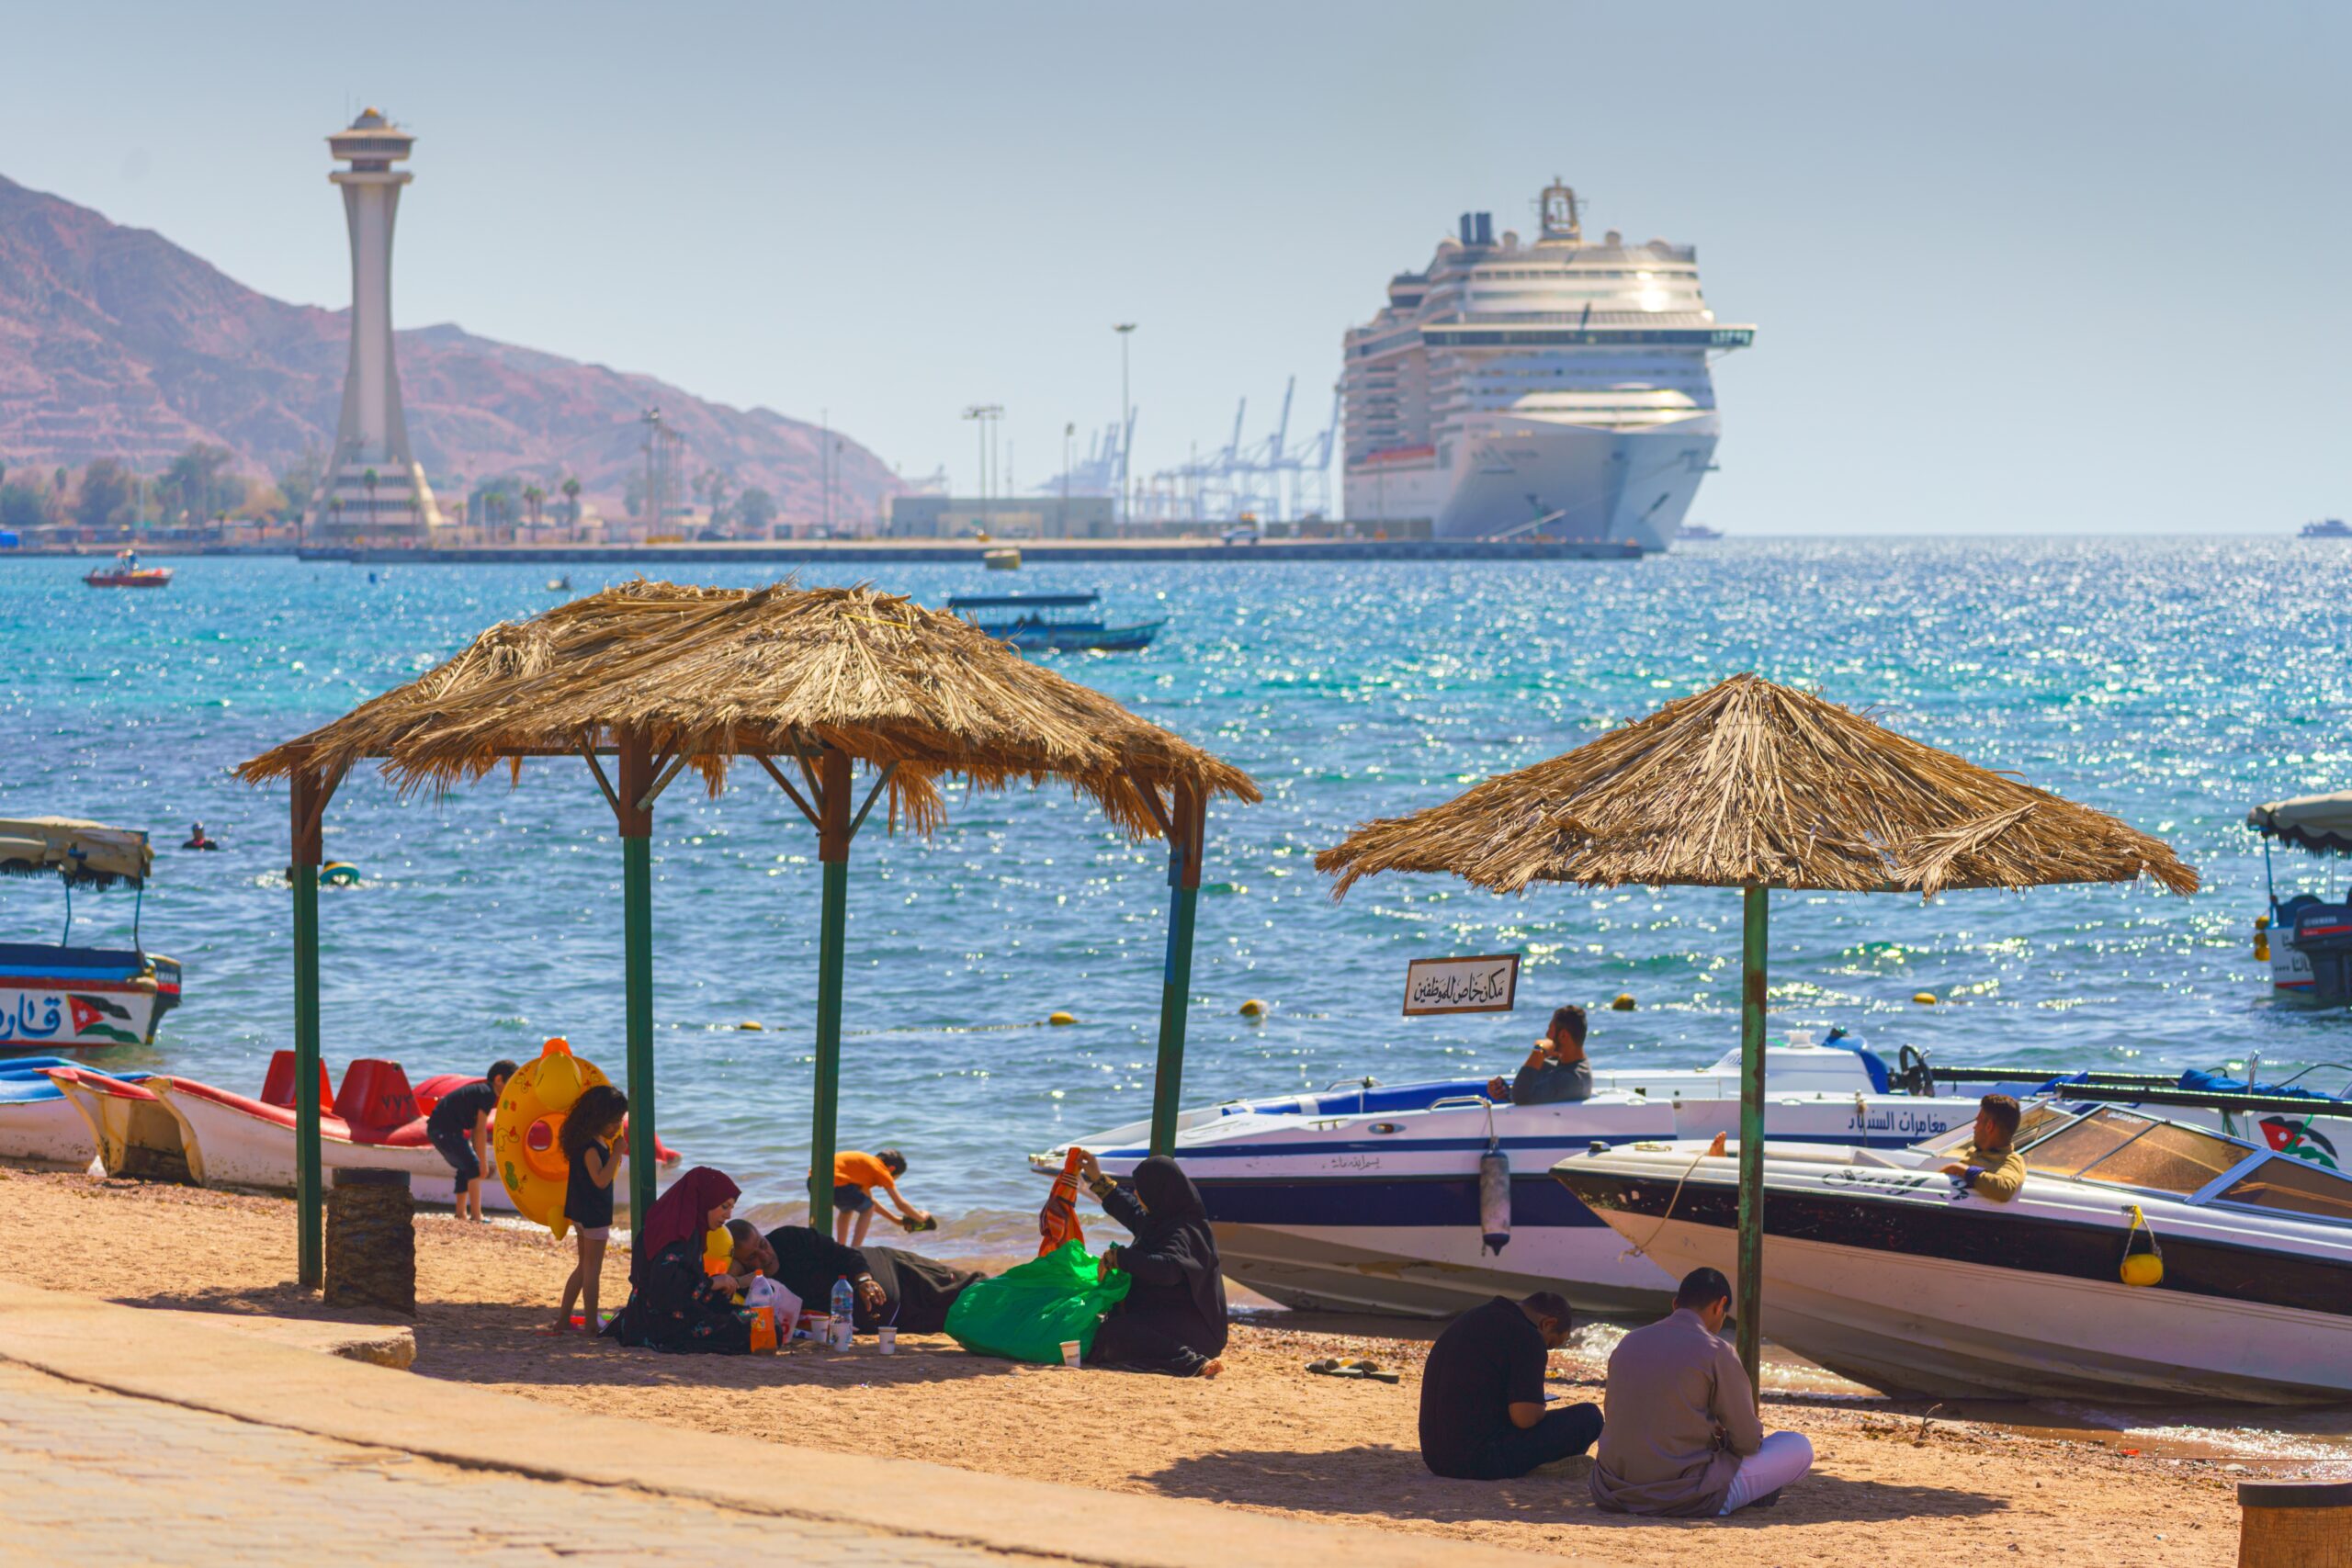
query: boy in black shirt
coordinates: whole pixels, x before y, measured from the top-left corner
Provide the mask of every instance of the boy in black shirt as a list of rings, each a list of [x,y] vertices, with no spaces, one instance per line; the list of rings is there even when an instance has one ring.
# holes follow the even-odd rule
[[[427,1138],[453,1169],[455,1213],[459,1219],[482,1219],[481,1183],[488,1157],[491,1122],[505,1085],[517,1069],[514,1061],[503,1060],[492,1064],[484,1079],[462,1086],[440,1099],[426,1121]]]
[[[1602,1416],[1598,1404],[1581,1404],[1545,1413],[1544,1385],[1547,1352],[1566,1343],[1570,1311],[1561,1296],[1546,1291],[1515,1303],[1498,1296],[1458,1317],[1437,1339],[1427,1359],[1420,1395],[1419,1437],[1424,1463],[1437,1476],[1492,1480],[1521,1476],[1546,1462],[1585,1452],[1601,1433]]]

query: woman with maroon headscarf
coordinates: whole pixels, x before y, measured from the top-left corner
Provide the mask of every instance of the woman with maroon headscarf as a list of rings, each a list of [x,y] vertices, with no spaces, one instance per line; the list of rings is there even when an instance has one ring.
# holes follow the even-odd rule
[[[749,1325],[732,1308],[733,1296],[749,1282],[731,1274],[709,1275],[704,1272],[706,1233],[727,1224],[741,1190],[729,1178],[707,1167],[685,1172],[651,1207],[631,1258],[631,1298],[605,1332],[624,1346],[648,1346],[672,1351],[741,1354],[749,1351]]]

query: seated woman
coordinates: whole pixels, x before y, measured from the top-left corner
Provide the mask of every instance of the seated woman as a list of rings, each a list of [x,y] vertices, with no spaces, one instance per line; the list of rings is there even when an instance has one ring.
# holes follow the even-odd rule
[[[707,1233],[726,1224],[741,1190],[731,1179],[711,1168],[696,1168],[684,1174],[650,1209],[631,1263],[632,1292],[628,1302],[604,1332],[624,1346],[649,1346],[669,1351],[743,1354],[750,1350],[750,1325],[734,1311],[732,1296],[747,1287],[752,1270],[747,1265],[741,1274],[707,1275],[703,1267]]]
[[[806,1225],[783,1225],[766,1233],[765,1241],[776,1262],[771,1275],[800,1298],[808,1311],[826,1311],[834,1280],[847,1278],[858,1292],[854,1327],[865,1332],[888,1323],[910,1335],[943,1332],[947,1312],[966,1286],[983,1276],[915,1253],[885,1247],[853,1247],[838,1243]]]
[[[1125,1270],[1133,1281],[1127,1297],[1106,1315],[1095,1339],[1091,1364],[1122,1370],[1181,1376],[1217,1376],[1228,1336],[1220,1260],[1202,1199],[1190,1179],[1171,1157],[1154,1156],[1136,1166],[1130,1184],[1115,1183],[1104,1176],[1093,1156],[1084,1154],[1081,1173],[1104,1210],[1135,1235],[1134,1243],[1105,1249],[1102,1267]]]

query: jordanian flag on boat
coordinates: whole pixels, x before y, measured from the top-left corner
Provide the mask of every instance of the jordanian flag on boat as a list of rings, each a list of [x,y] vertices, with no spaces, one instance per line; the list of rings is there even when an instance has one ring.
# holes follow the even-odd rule
[[[130,1023],[131,1015],[129,1010],[102,997],[74,994],[68,997],[76,1037],[93,1037],[120,1043],[142,1043],[141,1035],[99,1021],[110,1018]]]

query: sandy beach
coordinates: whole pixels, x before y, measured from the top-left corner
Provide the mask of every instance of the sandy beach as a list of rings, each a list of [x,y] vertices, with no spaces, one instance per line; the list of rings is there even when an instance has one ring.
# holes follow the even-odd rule
[[[1318,1520],[1416,1531],[1621,1562],[1704,1565],[1873,1563],[1929,1553],[1952,1561],[2020,1551],[2041,1562],[2229,1564],[2236,1549],[2235,1469],[2222,1461],[2029,1435],[1883,1402],[1768,1391],[1766,1424],[1806,1432],[1820,1456],[1816,1471],[1773,1511],[1724,1522],[1633,1523],[1592,1508],[1579,1460],[1499,1485],[1438,1480],[1421,1467],[1414,1439],[1420,1342],[1252,1322],[1237,1326],[1224,1378],[1198,1382],[1023,1367],[967,1355],[945,1338],[908,1338],[893,1359],[865,1344],[846,1357],[802,1349],[774,1358],[692,1358],[537,1337],[571,1253],[539,1232],[419,1215],[417,1373],[663,1424],[1157,1495],[1200,1498]],[[291,1204],[281,1199],[95,1179],[77,1174],[0,1167],[0,1267],[11,1280],[137,1304],[326,1316],[315,1296],[294,1288]],[[1605,1329],[1554,1357],[1555,1388],[1567,1398],[1597,1397]],[[1402,1370],[1399,1386],[1308,1376],[1306,1360],[1345,1350]],[[616,1253],[605,1278],[608,1303],[625,1296],[625,1255]]]

